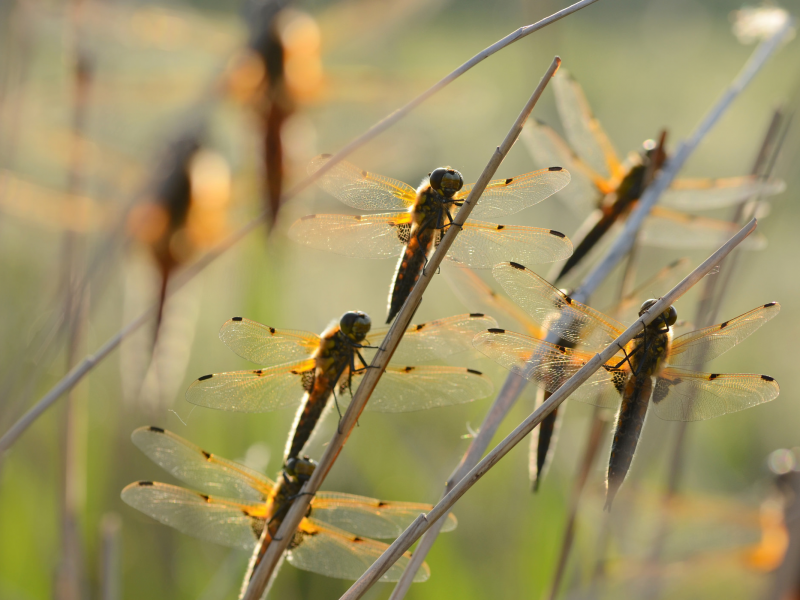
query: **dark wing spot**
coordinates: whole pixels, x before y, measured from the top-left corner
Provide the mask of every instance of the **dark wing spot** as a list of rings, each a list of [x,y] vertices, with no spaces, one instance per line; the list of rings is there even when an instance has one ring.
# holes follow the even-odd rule
[[[165,433],[165,430],[159,427],[154,426],[150,426],[148,429],[151,431],[159,433]]]
[[[503,329],[495,328],[492,328],[488,329],[489,334],[490,333],[497,334],[501,334],[505,333],[505,330]]]
[[[486,316],[482,313],[471,313],[468,315],[472,318],[481,318]]]
[[[566,237],[565,234],[555,230],[550,230],[550,234],[561,238],[565,238]]]
[[[258,369],[260,370],[255,370],[253,373],[257,375],[262,375],[263,371],[264,370]]]
[[[276,330],[274,329],[276,328],[270,327],[269,326],[269,330],[272,335],[274,335]]]
[[[300,220],[305,220],[317,218],[316,217],[315,213],[310,215],[302,216]]]
[[[211,501],[210,500],[210,497],[207,495],[203,494],[199,494],[199,496],[205,500],[207,502]]]
[[[352,541],[356,543],[365,541],[363,539],[363,538],[356,536],[352,538]]]
[[[729,323],[729,321],[726,321],[720,324],[720,329],[725,328]]]
[[[413,366],[407,366],[402,370],[407,373],[412,371],[416,368]]]
[[[211,454],[203,450],[201,450],[201,451],[203,455],[207,460],[211,458]]]
[[[410,236],[411,224],[409,223],[402,223],[397,226],[397,235],[400,242],[405,245],[409,243]]]
[[[155,484],[151,481],[139,481],[138,484],[138,486],[143,487],[153,486]]]
[[[526,270],[526,267],[518,263],[512,262],[508,263],[514,268],[520,270]]]
[[[419,331],[425,327],[427,325],[425,324],[419,324],[415,326],[414,331]]]
[[[497,225],[496,230],[501,230],[505,228],[505,225]]]
[[[234,321],[238,321],[236,322],[242,321],[243,318],[241,317],[234,317],[230,320]]]
[[[562,169],[562,167],[558,166],[548,167],[549,172],[550,171],[561,171]]]
[[[570,296],[564,296],[564,299],[567,304],[571,305],[573,301]]]
[[[510,184],[513,180],[513,178],[508,178],[505,180],[505,184],[507,185]]]
[[[766,375],[761,375],[761,379],[762,379],[769,382],[775,381],[774,378],[771,377]]]
[[[474,369],[469,369],[468,367],[467,372],[470,373],[478,375],[482,375],[482,372]]]
[[[208,374],[210,375],[206,375],[199,378],[198,381],[203,381],[209,379],[213,377],[213,374]]]
[[[720,376],[720,374],[713,373],[709,375],[709,380],[713,380]]]
[[[366,178],[368,176],[368,172],[366,170],[362,170],[362,176]]]
[[[773,302],[768,303],[763,306],[766,308],[776,305],[778,303],[773,301]]]
[[[385,506],[389,503],[383,501],[379,501],[377,506],[380,508]]]

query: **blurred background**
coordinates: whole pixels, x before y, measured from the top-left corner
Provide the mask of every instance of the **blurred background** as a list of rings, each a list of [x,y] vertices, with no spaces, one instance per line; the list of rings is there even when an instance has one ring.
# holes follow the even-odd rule
[[[221,456],[242,461],[275,477],[294,410],[245,416],[193,407],[182,398],[188,383],[206,373],[252,368],[219,342],[218,327],[237,314],[275,327],[320,332],[347,310],[364,310],[382,324],[395,260],[353,260],[300,247],[284,236],[292,222],[304,214],[354,212],[317,188],[306,190],[277,211],[279,192],[300,181],[312,156],[338,149],[481,50],[516,29],[564,7],[553,0],[492,2],[350,0],[297,2],[278,15],[240,2],[160,2],[11,0],[0,5],[0,419],[4,432],[70,368],[158,299],[165,281],[266,209],[270,218],[181,289],[146,324],[26,432],[0,462],[0,598],[99,597],[108,564],[120,598],[235,599],[248,556],[184,536],[143,516],[120,501],[121,487],[139,478],[173,482],[132,445],[129,435],[138,425],[162,426]],[[783,551],[774,473],[791,471],[795,455],[775,450],[800,446],[797,365],[800,311],[797,153],[800,135],[792,129],[774,172],[788,184],[759,226],[768,248],[743,254],[719,313],[719,322],[776,299],[782,313],[739,347],[712,363],[714,372],[765,372],[780,381],[781,395],[770,404],[687,427],[678,499],[671,511],[661,505],[677,424],[648,419],[635,462],[608,521],[602,511],[609,436],[592,468],[578,518],[575,544],[558,597],[715,598],[763,598]],[[413,184],[439,165],[452,165],[474,182],[555,54],[578,80],[621,157],[667,128],[671,148],[688,135],[752,52],[731,33],[730,13],[741,6],[729,0],[603,0],[503,50],[466,74],[348,158],[357,166]],[[409,598],[546,597],[552,584],[570,494],[593,408],[569,402],[552,466],[537,495],[529,491],[527,443],[514,450],[455,507],[459,529],[441,537],[428,558],[433,576],[410,590]],[[365,413],[323,488],[393,500],[435,502],[492,400],[401,416]],[[775,107],[797,108],[800,57],[796,41],[785,46],[745,90],[691,158],[682,175],[721,177],[749,174]],[[350,584],[283,566],[271,595],[282,598],[337,598]],[[503,222],[573,232],[581,222],[556,196]],[[468,312],[443,277],[434,278],[414,322]],[[642,281],[677,257],[690,258],[680,278],[711,252],[642,248],[636,278]],[[521,142],[500,167],[497,177],[511,177],[539,168]],[[499,389],[507,372],[475,352],[458,355],[450,363],[484,370]],[[498,433],[498,440],[533,410],[532,390],[519,401]],[[547,90],[533,114],[561,131],[552,91]],[[694,319],[698,293],[691,292],[676,305],[680,319]],[[617,272],[592,304],[604,310],[620,285]],[[655,561],[649,559],[666,517],[669,532]],[[64,587],[65,573],[79,573],[77,595]],[[334,422],[309,450],[318,459]],[[388,598],[391,586],[379,583],[368,597]],[[648,297],[663,294],[672,283],[646,289]],[[271,50],[277,38],[283,46],[282,64]],[[730,208],[703,214],[726,218]],[[758,546],[771,533],[779,541]],[[797,0],[784,7],[799,14]],[[532,265],[543,276],[550,266]]]

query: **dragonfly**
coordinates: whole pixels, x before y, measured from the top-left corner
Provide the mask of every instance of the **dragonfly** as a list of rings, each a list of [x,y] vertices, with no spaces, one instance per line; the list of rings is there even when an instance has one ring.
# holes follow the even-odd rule
[[[429,255],[453,222],[453,217],[475,184],[464,185],[461,173],[449,167],[434,169],[416,189],[401,181],[368,172],[346,162],[339,162],[318,180],[318,186],[348,206],[367,211],[404,211],[369,215],[308,215],[295,222],[287,233],[293,240],[311,247],[357,258],[385,258],[400,255],[390,292],[387,324],[396,316],[425,267]],[[471,220],[458,226],[462,229],[447,254],[448,259],[458,265],[480,268],[490,268],[499,261],[512,259],[534,264],[563,260],[572,254],[572,244],[564,234],[550,229],[500,225]],[[491,218],[513,214],[542,201],[566,186],[570,180],[570,173],[560,167],[552,167],[518,176],[490,181],[470,217]],[[331,155],[320,155],[310,162],[309,171],[313,174],[329,161]]]
[[[304,478],[292,478],[284,473],[282,484],[277,484],[262,474],[243,465],[207,452],[176,434],[157,427],[140,427],[133,432],[132,441],[143,453],[174,477],[200,491],[195,491],[174,485],[149,481],[139,481],[126,486],[120,494],[124,502],[160,522],[188,535],[221,545],[253,551],[266,527],[268,539],[275,534],[288,507],[302,485]],[[287,561],[297,568],[336,578],[357,579],[389,546],[369,538],[396,538],[418,515],[431,509],[429,504],[384,501],[345,493],[317,492],[288,549]],[[407,553],[383,576],[382,581],[398,581],[411,555]],[[430,575],[426,564],[415,577],[415,581],[425,581]],[[458,521],[449,515],[444,526],[445,532],[454,529]]]
[[[370,317],[361,311],[349,311],[320,335],[305,331],[276,329],[242,317],[232,318],[221,327],[220,339],[240,357],[267,368],[206,375],[193,382],[185,394],[188,402],[205,407],[240,412],[265,412],[300,403],[285,454],[285,460],[298,458],[333,394],[339,400],[359,383],[369,364],[363,355],[380,345],[389,327],[372,329]],[[404,412],[463,403],[488,396],[494,391],[491,381],[478,370],[449,366],[388,366],[366,408],[386,412]],[[471,349],[471,340],[478,332],[497,325],[495,320],[482,314],[472,313],[409,326],[393,357],[393,361],[425,361],[443,358],[460,351]]]
[[[541,122],[531,121],[525,126],[523,137],[535,161],[540,164],[561,164],[570,170],[572,184],[558,196],[579,216],[595,211],[591,223],[557,277],[556,282],[562,279],[578,264],[612,227],[633,209],[646,186],[648,175],[652,178],[661,167],[666,157],[663,151],[664,133],[659,143],[645,142],[643,151],[622,162],[598,120],[594,117],[581,85],[562,68],[553,79],[558,111],[569,145],[553,129]],[[734,205],[755,196],[765,196],[780,193],[786,188],[784,182],[776,179],[766,180],[753,175],[720,179],[678,179],[662,195],[659,206],[654,207],[642,228],[641,238],[644,243],[663,247],[690,248],[716,247],[738,229],[736,225],[726,221],[689,214],[682,211],[714,209]],[[747,244],[752,249],[763,248],[765,241],[760,235]]]
[[[750,335],[779,312],[780,304],[770,302],[722,323],[691,332],[672,339],[672,326],[678,321],[675,307],[667,309],[587,380],[571,397],[604,408],[618,408],[608,470],[606,510],[610,510],[612,502],[628,471],[650,404],[657,416],[667,421],[690,421],[703,420],[734,412],[773,400],[779,393],[778,383],[769,375],[700,373],[693,368],[723,354]],[[577,348],[570,348],[501,329],[491,329],[476,336],[473,343],[477,349],[506,368],[527,378],[552,393],[623,332],[626,328],[614,319],[576,301],[520,264],[503,262],[495,267],[493,274],[506,292],[541,326]],[[651,298],[642,304],[639,315],[643,314],[657,302]]]

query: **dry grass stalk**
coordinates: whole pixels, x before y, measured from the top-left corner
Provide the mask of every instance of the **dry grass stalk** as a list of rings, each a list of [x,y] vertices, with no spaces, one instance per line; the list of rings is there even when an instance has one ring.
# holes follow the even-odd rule
[[[284,194],[280,204],[284,204],[308,187],[342,159],[390,127],[423,102],[485,59],[513,43],[597,1],[593,0],[582,0],[533,24],[520,28],[479,53],[404,106],[398,109],[357,138],[332,157],[325,166],[303,180]],[[0,456],[9,449],[23,432],[65,393],[69,390],[121,343],[127,337],[149,321],[156,313],[156,307],[152,306],[112,337],[93,355],[87,357],[66,375],[52,388],[0,438]],[[197,261],[177,274],[166,293],[166,299],[171,296],[233,246],[262,224],[268,213],[264,210],[260,215],[224,240]],[[211,85],[208,96],[212,98],[217,88]]]
[[[305,515],[313,495],[320,487],[350,434],[409,324],[429,283],[459,232],[460,227],[449,227],[445,235],[397,316],[363,379],[311,479],[305,485],[284,519],[275,538],[268,548],[261,562],[254,572],[242,600],[259,600],[273,571],[292,539],[300,521]],[[499,166],[517,139],[525,122],[548,83],[560,65],[560,59],[556,56],[500,146],[497,147],[490,160],[454,218],[454,223],[464,223]]]
[[[675,155],[664,168],[654,184],[649,186],[627,221],[625,227],[603,259],[587,276],[582,284],[570,297],[585,304],[589,297],[610,274],[616,266],[626,255],[630,255],[642,223],[663,192],[668,188],[688,158],[717,121],[779,46],[781,41],[789,29],[788,23],[784,28],[758,47],[740,72],[700,123],[687,142],[683,143]],[[458,467],[446,484],[446,490],[474,466],[486,450],[500,423],[525,388],[527,381],[514,373],[510,373],[479,430],[479,434],[473,441]],[[395,587],[390,600],[398,600],[405,595],[416,571],[433,545],[438,534],[437,528],[433,526],[425,536],[408,566],[407,571]],[[558,344],[557,338],[548,336],[547,341]]]
[[[757,221],[753,219],[676,286],[659,300],[601,353],[597,354],[480,461],[427,515],[420,515],[391,545],[384,553],[343,596],[340,600],[355,600],[363,595],[403,553],[409,549],[435,521],[444,516],[461,497],[484,475],[533,430],[553,409],[557,407],[598,369],[639,333],[646,326],[697,283],[740,243],[756,229]]]

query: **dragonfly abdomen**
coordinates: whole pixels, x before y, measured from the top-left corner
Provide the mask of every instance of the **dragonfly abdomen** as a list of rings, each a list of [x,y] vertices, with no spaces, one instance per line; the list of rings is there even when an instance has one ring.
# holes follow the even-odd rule
[[[411,232],[410,238],[406,247],[398,262],[389,298],[389,310],[387,323],[391,322],[398,313],[420,276],[424,267],[426,259],[434,240],[435,229],[429,228],[421,230],[415,225]]]
[[[652,389],[652,378],[646,375],[641,377],[631,376],[626,383],[620,408],[610,454],[607,484],[607,500],[604,508],[609,511],[614,498],[626,476],[631,464],[644,422]]]

